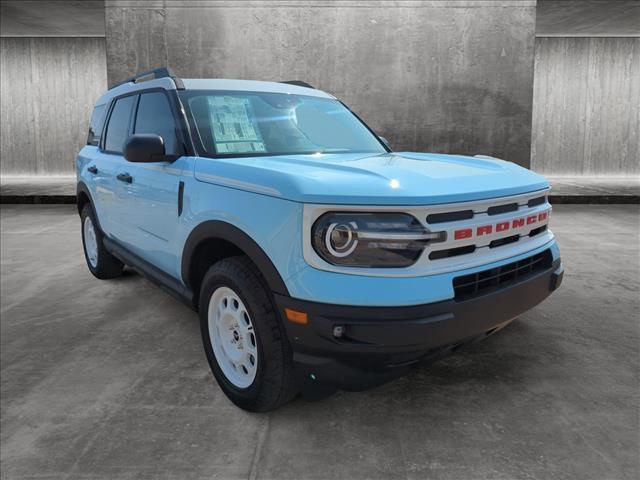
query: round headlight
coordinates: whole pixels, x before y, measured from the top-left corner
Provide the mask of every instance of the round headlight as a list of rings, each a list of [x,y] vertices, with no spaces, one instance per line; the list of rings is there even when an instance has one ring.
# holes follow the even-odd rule
[[[334,256],[340,258],[350,255],[356,248],[358,244],[357,231],[357,226],[356,222],[342,223],[335,222],[330,224],[325,233],[325,244],[328,251]]]
[[[422,253],[427,243],[435,238],[433,234],[427,231],[416,218],[406,213],[386,212],[327,212],[319,217],[312,226],[312,246],[320,258],[333,265],[376,268],[394,268],[410,266],[416,262]]]

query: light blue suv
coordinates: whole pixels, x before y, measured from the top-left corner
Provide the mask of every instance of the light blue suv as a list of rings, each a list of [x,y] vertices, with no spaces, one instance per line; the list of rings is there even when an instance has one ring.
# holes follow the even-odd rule
[[[178,78],[165,68],[146,72],[113,87],[96,102],[87,144],[77,156],[77,197],[85,255],[89,270],[101,280],[118,276],[127,264],[199,311],[205,354],[220,387],[236,405],[251,411],[265,411],[281,406],[299,392],[316,399],[339,389],[358,390],[374,386],[503,328],[519,315],[538,304],[560,285],[563,273],[558,246],[548,224],[551,207],[547,200],[549,185],[544,178],[514,164],[493,158],[391,151],[387,143],[337,99],[302,82],[272,82]]]

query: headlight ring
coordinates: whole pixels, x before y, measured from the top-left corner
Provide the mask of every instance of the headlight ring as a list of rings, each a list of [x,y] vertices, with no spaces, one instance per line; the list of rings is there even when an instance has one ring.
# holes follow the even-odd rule
[[[333,222],[327,229],[325,236],[325,244],[327,249],[334,257],[341,258],[349,256],[358,247],[357,225],[355,222],[341,223]]]

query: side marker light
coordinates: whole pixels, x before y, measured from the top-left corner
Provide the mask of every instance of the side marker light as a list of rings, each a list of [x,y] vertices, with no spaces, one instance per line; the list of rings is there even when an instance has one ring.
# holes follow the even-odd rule
[[[308,324],[308,317],[307,313],[301,312],[287,308],[285,308],[285,314],[288,320],[293,323],[304,325]]]

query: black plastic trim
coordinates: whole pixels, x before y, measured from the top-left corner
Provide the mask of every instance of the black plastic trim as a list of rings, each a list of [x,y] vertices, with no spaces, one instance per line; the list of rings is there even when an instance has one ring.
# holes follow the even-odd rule
[[[529,200],[527,204],[528,207],[533,207],[539,205],[544,204],[546,200],[546,196],[540,196],[542,197],[537,197]]]
[[[547,230],[548,225],[543,225],[541,226],[531,230],[529,234],[529,237],[533,237]]]
[[[77,206],[79,216],[81,213],[81,205],[79,201],[82,197],[82,194],[86,195],[93,210],[95,219],[98,227],[102,232],[100,224],[99,219],[95,210],[94,205],[93,199],[90,191],[86,184],[82,181],[78,181],[76,188],[76,195],[75,202]]]
[[[548,249],[524,259],[496,267],[453,278],[453,284],[456,301],[462,301],[485,295],[489,292],[508,288],[512,285],[542,271],[549,269],[553,263],[551,251]]]
[[[492,215],[496,215],[509,212],[516,211],[518,210],[518,203],[514,201],[514,203],[492,206],[487,209],[487,214],[491,216]]]
[[[103,239],[104,246],[110,253],[123,262],[176,298],[177,298],[187,305],[193,308],[193,295],[190,289],[186,287],[177,279],[133,253],[116,241],[106,236]]]
[[[435,214],[431,214],[426,217],[427,223],[432,224],[441,223],[464,220],[473,218],[474,214],[473,210],[464,210],[460,211],[456,211]]]
[[[202,242],[213,239],[225,240],[236,246],[246,254],[258,268],[272,291],[279,294],[288,295],[288,290],[282,278],[268,256],[252,238],[240,229],[228,223],[221,221],[212,220],[201,223],[193,229],[186,241],[182,255],[181,273],[183,282],[190,287],[191,260],[197,248]]]
[[[493,290],[463,301],[448,300],[415,306],[386,307],[353,306],[325,304],[302,300],[275,294],[275,300],[293,350],[296,378],[303,391],[332,387],[347,390],[361,390],[385,382],[406,372],[409,367],[442,356],[466,344],[483,338],[499,330],[520,315],[543,301],[561,283],[563,271],[559,257],[547,268],[501,289]],[[305,325],[289,322],[284,312],[285,307],[307,313],[309,322]],[[333,334],[335,326],[341,326],[343,334],[337,339]]]
[[[518,242],[520,238],[520,234],[516,234],[511,236],[505,237],[491,241],[489,244],[489,248],[494,248],[498,247],[512,243]]]
[[[437,260],[462,255],[473,253],[476,249],[476,245],[466,245],[468,246],[457,247],[448,249],[432,251],[429,255],[429,260]]]
[[[178,197],[178,216],[182,215],[183,210],[184,190],[185,183],[182,181],[179,182]]]
[[[287,84],[314,89],[316,88],[306,82],[298,80],[290,80],[286,81],[281,81],[278,83]]]

